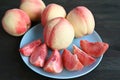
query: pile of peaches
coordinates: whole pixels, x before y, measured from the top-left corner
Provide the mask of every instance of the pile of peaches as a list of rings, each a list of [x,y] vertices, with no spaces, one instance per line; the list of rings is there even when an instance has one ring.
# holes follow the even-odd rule
[[[13,9],[7,10],[4,16],[3,15],[2,23],[4,30],[9,34],[13,36],[20,36],[25,34],[30,28],[32,21],[40,21],[44,29],[43,28],[44,43],[46,43],[42,46],[46,45],[50,48],[55,51],[55,52],[52,53],[59,53],[56,51],[63,49],[66,49],[72,42],[74,38],[79,38],[92,33],[94,31],[95,23],[94,17],[92,13],[87,7],[83,6],[78,6],[74,8],[70,11],[67,13],[63,6],[59,5],[60,4],[51,3],[46,6],[44,2],[41,0],[21,0],[21,3],[19,8],[15,8]],[[26,47],[24,51],[28,50],[28,52],[32,51],[32,49],[28,49]],[[65,52],[66,53],[70,53],[66,51],[68,50],[64,50]],[[39,44],[40,40],[39,42],[38,40],[38,46]],[[44,51],[42,50],[40,49],[40,51]],[[21,53],[24,53],[21,51],[20,49]],[[33,55],[33,57],[37,57],[35,56]],[[74,48],[76,49],[75,45]],[[33,58],[32,59],[34,62]],[[35,53],[37,53],[36,51]],[[59,69],[59,66],[58,67]]]
[[[46,6],[44,2],[41,0],[21,0],[20,8],[18,10],[17,8],[13,9],[7,10],[2,20],[3,27],[6,32],[13,36],[20,36],[24,34],[30,28],[32,21],[40,21],[44,29],[44,34],[43,32],[45,42],[50,48],[57,49],[62,49],[66,48],[70,45],[74,38],[74,37],[78,38],[84,36],[88,34],[90,34],[94,31],[95,23],[94,17],[90,10],[87,7],[83,6],[78,6],[73,9],[67,14],[65,9],[61,5],[53,3],[49,4]]]

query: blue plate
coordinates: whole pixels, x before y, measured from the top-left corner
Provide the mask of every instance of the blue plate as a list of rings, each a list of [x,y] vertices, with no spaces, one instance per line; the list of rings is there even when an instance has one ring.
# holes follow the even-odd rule
[[[29,58],[30,57],[26,57],[20,54],[21,56],[21,57],[27,66],[35,72],[41,75],[52,78],[61,79],[66,79],[78,77],[82,76],[90,72],[97,67],[100,62],[101,62],[103,55],[101,57],[97,58],[96,62],[89,66],[85,67],[81,70],[77,71],[73,71],[71,72],[64,69],[61,73],[57,74],[54,74],[46,72],[41,68],[36,67],[31,64],[30,65]],[[29,43],[30,42],[39,38],[41,38],[43,42],[43,29],[42,25],[39,24],[33,27],[29,30],[27,31],[29,32],[26,32],[22,39],[20,44],[20,48],[24,46],[24,45]],[[68,48],[71,52],[72,50],[72,45],[74,44],[79,47],[81,46],[79,44],[80,40],[88,40],[92,42],[96,42],[97,41],[102,42],[102,40],[98,34],[96,34],[98,33],[94,31],[92,34],[85,36],[81,38],[75,38],[72,43]],[[50,50],[48,54],[49,54],[50,56],[51,52]]]

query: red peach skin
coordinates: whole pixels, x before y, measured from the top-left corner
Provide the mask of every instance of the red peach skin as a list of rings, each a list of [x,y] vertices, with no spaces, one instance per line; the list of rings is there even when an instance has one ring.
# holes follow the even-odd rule
[[[48,24],[44,27],[44,31],[43,36],[44,34],[44,40],[45,42],[50,48],[55,49],[62,49],[66,48],[72,43],[74,36],[74,30],[72,26],[65,18],[59,17],[57,18],[55,18],[48,22]]]
[[[49,4],[44,10],[41,17],[41,22],[43,26],[44,27],[49,20],[50,22],[50,20],[55,18],[58,17],[65,17],[66,16],[66,12],[64,8],[60,5],[52,3],[53,4]]]
[[[91,11],[86,7],[82,6],[79,6],[75,8],[69,12],[67,16],[67,20],[73,25],[75,32],[75,37],[78,37],[76,38],[84,36],[88,34],[90,34],[94,31],[95,23],[94,17]]]
[[[4,30],[8,33],[13,36],[20,36],[24,34],[30,27],[31,23],[29,16],[22,10],[18,9],[9,9],[11,10],[7,10],[2,20],[2,23]]]
[[[36,21],[40,19],[41,17],[41,15],[46,6],[45,7],[45,3],[41,0],[22,0],[20,7],[20,9],[21,9],[27,13],[32,21]]]

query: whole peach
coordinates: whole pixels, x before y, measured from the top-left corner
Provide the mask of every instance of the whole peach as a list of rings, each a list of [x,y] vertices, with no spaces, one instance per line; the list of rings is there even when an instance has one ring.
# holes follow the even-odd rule
[[[41,0],[22,0],[20,7],[20,9],[21,9],[27,13],[32,21],[36,21],[40,19],[42,13],[45,8],[46,7],[44,2]]]
[[[59,17],[65,17],[66,15],[66,11],[65,10],[62,6],[57,4],[52,3],[48,5],[44,10],[41,17],[41,22],[43,26],[44,27],[48,21],[54,18]]]
[[[74,30],[72,26],[65,18],[61,17],[56,17],[58,18],[55,18],[49,21],[44,28],[44,30],[43,34],[45,43],[51,48],[54,49],[58,49],[58,50],[66,48],[72,43],[74,36]]]
[[[85,35],[90,34],[94,31],[95,23],[95,21],[93,15],[90,10],[86,7],[82,6],[79,6],[75,8],[69,12],[67,16],[67,20],[73,25],[75,32],[75,37],[81,37]]]
[[[11,35],[16,36],[20,36],[24,34],[30,27],[31,23],[29,16],[23,11],[19,9],[9,9],[11,10],[7,10],[2,20],[2,24],[5,31]]]

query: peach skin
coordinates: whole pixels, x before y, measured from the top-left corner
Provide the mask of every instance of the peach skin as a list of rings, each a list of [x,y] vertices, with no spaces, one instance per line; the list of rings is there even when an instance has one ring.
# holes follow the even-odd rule
[[[65,17],[66,16],[66,12],[64,8],[60,5],[52,3],[53,4],[49,4],[44,10],[41,17],[41,22],[43,26],[44,27],[48,21],[49,21],[54,18],[59,17]]]
[[[29,16],[22,10],[18,9],[9,9],[11,10],[7,10],[4,16],[3,15],[2,23],[4,30],[11,35],[16,36],[20,36],[24,34],[30,27],[31,23]]]
[[[58,49],[58,50],[66,48],[72,43],[74,36],[74,30],[72,26],[65,18],[61,17],[56,17],[58,18],[55,18],[49,21],[44,28],[44,34],[43,32],[44,38],[44,40],[47,45],[51,48],[54,49]]]
[[[79,6],[75,8],[69,12],[67,16],[67,20],[73,25],[75,33],[75,36],[76,38],[84,36],[88,34],[90,34],[94,31],[95,23],[94,17],[90,10],[86,7],[82,6]]]
[[[41,0],[22,0],[21,2],[20,9],[21,9],[27,13],[32,21],[36,21],[40,19],[41,17],[41,15],[46,6],[45,7],[45,3]]]

